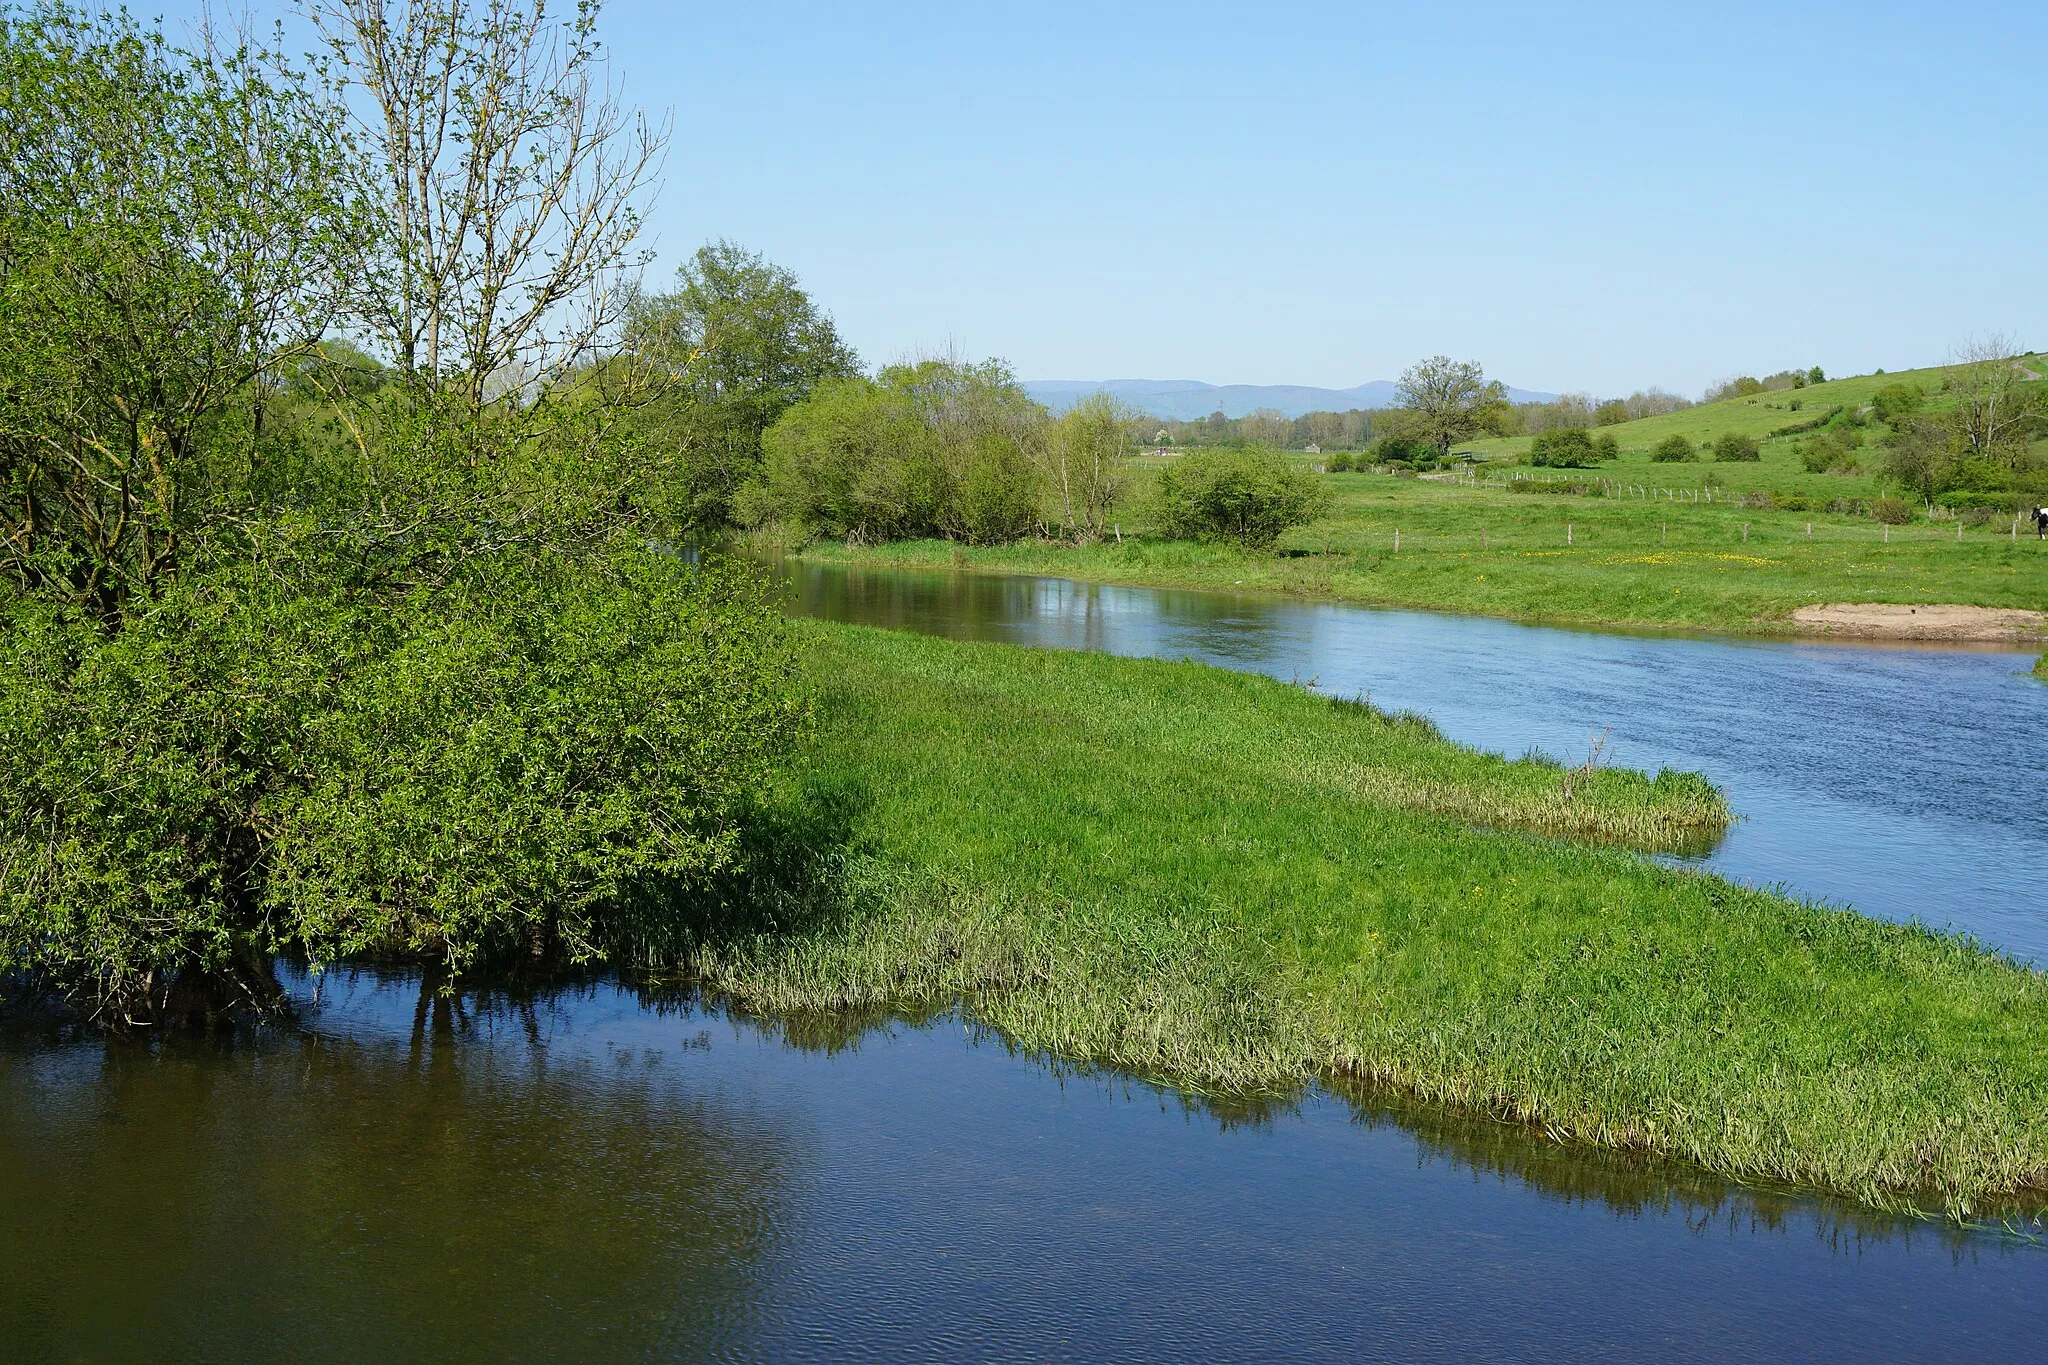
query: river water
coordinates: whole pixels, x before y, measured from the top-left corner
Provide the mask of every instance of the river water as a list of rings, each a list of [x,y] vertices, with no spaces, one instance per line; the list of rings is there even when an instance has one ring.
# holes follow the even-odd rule
[[[315,980],[284,966],[291,1019],[220,1038],[105,1038],[42,1015],[0,1014],[0,1360],[111,1360],[1587,1359],[2029,1358],[2038,1349],[2048,1252],[2025,1234],[1887,1218],[1792,1194],[1738,1190],[1683,1167],[1562,1148],[1518,1129],[1447,1116],[1385,1096],[1312,1093],[1293,1106],[1223,1111],[1014,1052],[950,1016],[849,1025],[744,1020],[685,995],[651,995],[606,978],[513,985],[450,997],[408,973],[336,972]],[[2048,697],[2015,655],[1855,650],[1577,634],[1442,617],[1020,580],[860,575],[806,568],[791,583],[802,610],[964,636],[1208,659],[1428,711],[1454,736],[1515,753],[1534,745],[1579,757],[1602,726],[1614,761],[1705,768],[1749,817],[1707,861],[1719,870],[1887,914],[1961,925],[2026,956],[2048,951],[2039,909],[2013,864],[2045,845],[2038,798]]]

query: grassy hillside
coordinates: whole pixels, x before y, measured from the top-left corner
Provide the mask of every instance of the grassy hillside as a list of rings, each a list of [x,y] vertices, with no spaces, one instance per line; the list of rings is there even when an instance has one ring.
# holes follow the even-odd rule
[[[1699,780],[1509,763],[1449,744],[1416,723],[1263,679],[1194,665],[956,642],[802,622],[808,670],[821,696],[821,738],[788,801],[829,850],[823,883],[799,881],[757,934],[703,939],[691,959],[709,986],[765,1009],[801,1012],[963,1008],[1026,1048],[1157,1077],[1201,1092],[1288,1089],[1335,1072],[1524,1124],[1571,1142],[1672,1154],[1738,1178],[1824,1187],[1878,1202],[1929,1198],[1959,1212],[2048,1178],[2048,983],[1957,939],[1811,907],[1609,849],[1503,829],[1551,827],[1559,810],[1584,807],[1579,833],[1650,844],[1719,814]]]
[[[1877,450],[1869,449],[1863,475],[1808,474],[1799,464],[1794,447],[1804,433],[1771,434],[1825,417],[1836,405],[1854,412],[1869,405],[1880,388],[1896,383],[1916,384],[1928,394],[1931,411],[1947,405],[1938,391],[1949,370],[1939,367],[1833,380],[1801,389],[1772,392],[1699,405],[1679,412],[1600,428],[1601,433],[1613,436],[1623,451],[1618,461],[1606,463],[1587,473],[1621,481],[1696,489],[1711,476],[1733,490],[1767,489],[1826,499],[1876,496]],[[1760,463],[1718,463],[1705,456],[1700,463],[1652,463],[1648,454],[1670,435],[1681,435],[1698,447],[1726,433],[1749,436],[1760,443]],[[1458,446],[1498,465],[1526,465],[1533,436],[1468,441]],[[2039,372],[2048,372],[2048,357],[2029,357],[2027,363]]]

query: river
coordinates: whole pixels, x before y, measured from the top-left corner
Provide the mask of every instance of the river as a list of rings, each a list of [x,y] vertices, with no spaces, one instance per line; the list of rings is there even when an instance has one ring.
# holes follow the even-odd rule
[[[281,965],[291,1017],[217,1038],[109,1038],[19,1010],[0,1018],[0,1355],[28,1360],[1458,1359],[1982,1357],[2035,1351],[2048,1255],[2028,1234],[1885,1217],[1793,1194],[1739,1190],[1686,1167],[1563,1148],[1517,1129],[1445,1115],[1383,1095],[1313,1092],[1291,1105],[1223,1110],[1014,1051],[950,1015],[849,1026],[742,1018],[685,994],[650,994],[601,976],[439,995],[418,975],[343,970],[316,978]],[[1958,925],[2022,956],[2048,951],[2022,856],[2048,845],[2040,802],[2048,697],[2014,654],[1851,649],[1558,632],[1452,617],[1028,580],[864,574],[804,567],[790,579],[799,610],[968,637],[1207,659],[1429,712],[1453,736],[1513,753],[1533,745],[1579,757],[1601,729],[1613,762],[1704,768],[1747,817],[1705,861],[1716,870],[1881,914]]]

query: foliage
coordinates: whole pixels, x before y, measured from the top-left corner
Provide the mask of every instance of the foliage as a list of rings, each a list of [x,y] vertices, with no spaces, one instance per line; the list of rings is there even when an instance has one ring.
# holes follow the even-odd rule
[[[629,357],[658,375],[660,395],[635,415],[634,428],[646,441],[675,461],[675,471],[654,490],[662,520],[690,532],[711,532],[731,521],[736,490],[760,473],[763,432],[820,384],[859,374],[858,358],[790,272],[727,240],[704,245],[678,271],[675,292],[636,298],[629,312],[624,345]]]
[[[1610,436],[1600,445],[1585,428],[1562,428],[1539,433],[1532,441],[1530,463],[1539,467],[1582,467],[1602,460],[1615,459],[1619,449]]]
[[[1414,432],[1395,429],[1375,438],[1368,450],[1369,462],[1420,466],[1434,462],[1439,454],[1438,448]]]
[[[1757,440],[1747,435],[1734,432],[1725,432],[1713,442],[1714,459],[1719,462],[1756,462],[1761,458]]]
[[[1632,416],[1627,401],[1622,399],[1611,399],[1600,403],[1594,408],[1593,419],[1595,424],[1602,426],[1619,424],[1631,420]]]
[[[1082,539],[1100,539],[1109,528],[1108,516],[1123,492],[1126,466],[1140,415],[1108,394],[1098,393],[1082,400],[1057,421],[1041,447],[1045,453],[1046,483],[1060,499],[1063,526]]]
[[[1251,550],[1269,550],[1284,530],[1314,521],[1326,509],[1327,487],[1314,474],[1296,467],[1279,451],[1249,448],[1240,450],[1199,451],[1182,457],[1158,475],[1153,514],[1162,534],[1177,539],[1226,541]]]
[[[1417,362],[1401,375],[1395,398],[1409,431],[1434,447],[1440,460],[1448,458],[1453,444],[1478,433],[1497,429],[1509,410],[1505,386],[1485,379],[1483,368],[1476,361],[1454,361],[1444,355]]]
[[[1871,515],[1877,521],[1890,525],[1906,525],[1915,519],[1915,512],[1912,505],[1896,498],[1882,497],[1873,501],[1871,505]]]
[[[1920,410],[1925,401],[1925,391],[1917,384],[1906,382],[1887,384],[1878,390],[1871,400],[1871,405],[1877,418],[1888,425],[1896,425]]]
[[[1651,453],[1651,461],[1662,463],[1680,463],[1691,462],[1696,459],[1696,452],[1692,442],[1682,435],[1674,433],[1660,441]]]
[[[999,361],[976,364],[935,360],[884,369],[879,380],[852,379],[826,383],[765,433],[762,477],[740,496],[740,513],[750,525],[782,524],[806,534],[865,541],[942,536],[981,545],[1015,540],[1041,524],[1048,419]]]
[[[338,310],[338,289],[358,256],[362,227],[340,184],[341,149],[326,131],[330,113],[301,82],[248,51],[181,53],[122,14],[89,18],[58,4],[0,14],[0,371],[0,562],[16,588],[59,596],[109,618],[183,562],[201,526],[240,509],[263,429],[264,398],[312,349]]]
[[[478,559],[440,589],[384,600],[345,590],[318,544],[279,544],[273,556],[180,577],[113,633],[69,607],[17,600],[4,621],[7,667],[0,674],[0,968],[90,989],[123,1010],[144,1006],[182,972],[228,973],[262,953],[288,949],[322,959],[363,952],[430,953],[459,968],[486,952],[550,944],[576,957],[598,955],[636,898],[729,864],[747,799],[803,718],[783,689],[789,662],[776,613],[738,574],[623,547],[581,562],[517,549]]]

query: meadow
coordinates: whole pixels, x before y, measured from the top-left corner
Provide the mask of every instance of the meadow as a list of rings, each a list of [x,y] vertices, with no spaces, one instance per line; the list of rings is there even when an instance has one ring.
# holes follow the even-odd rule
[[[818,738],[778,796],[786,830],[807,830],[811,857],[757,869],[747,930],[714,906],[689,946],[690,969],[711,990],[802,1029],[805,1016],[963,1009],[1025,1050],[1136,1073],[1203,1094],[1283,1093],[1339,1075],[1537,1129],[1563,1141],[1680,1157],[1731,1177],[1966,1213],[2048,1182],[2048,980],[1967,942],[1662,867],[1631,850],[1684,847],[1724,825],[1728,810],[1703,779],[1499,759],[1446,742],[1423,720],[1203,666],[952,642],[856,627],[795,622],[821,720]]]

